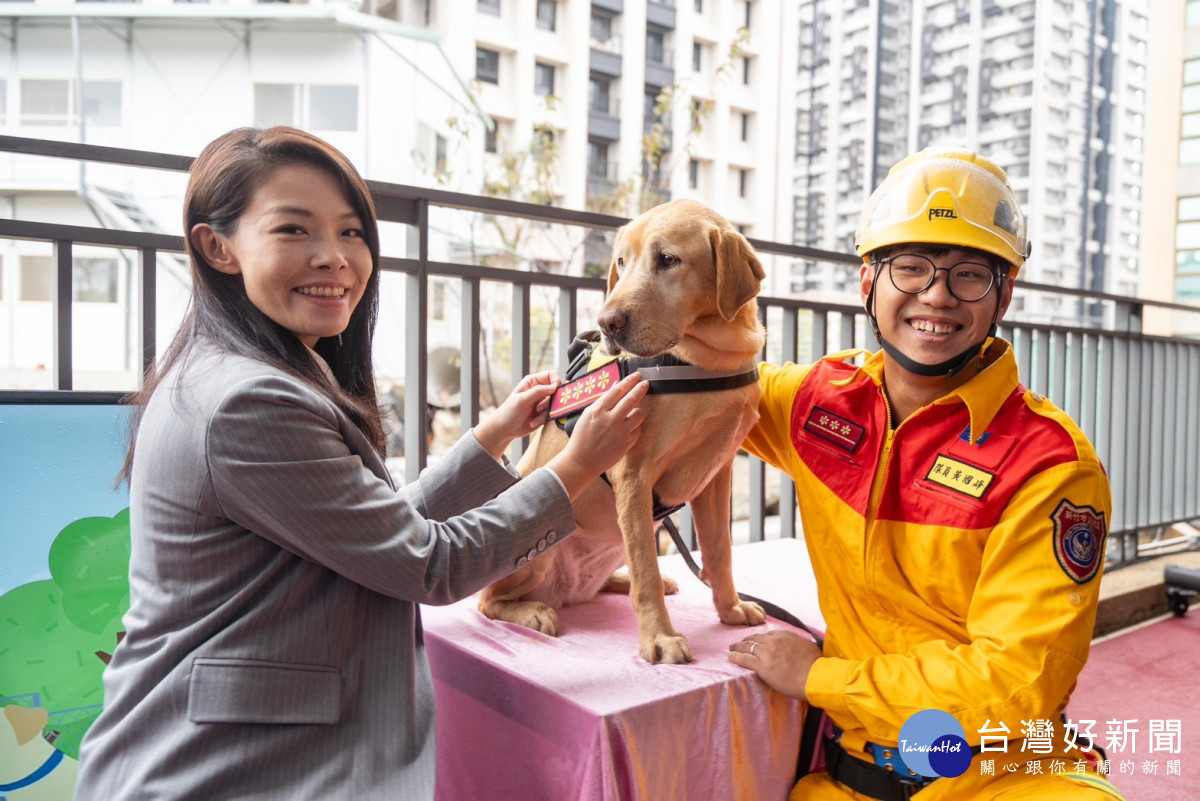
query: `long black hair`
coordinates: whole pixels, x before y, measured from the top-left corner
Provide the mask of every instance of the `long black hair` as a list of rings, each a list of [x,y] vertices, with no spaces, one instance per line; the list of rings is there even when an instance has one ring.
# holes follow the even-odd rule
[[[197,341],[203,337],[226,351],[257,359],[306,380],[338,406],[360,427],[382,456],[386,448],[385,437],[376,394],[372,353],[372,340],[379,306],[380,248],[375,207],[368,186],[345,156],[323,140],[298,129],[281,126],[264,129],[242,128],[228,132],[207,145],[191,167],[184,205],[185,243],[191,266],[192,288],[188,307],[179,329],[158,365],[147,370],[141,389],[124,400],[138,407],[132,424],[126,460],[118,481],[128,480],[132,467],[137,425],[147,402],[165,375],[188,357]],[[326,171],[338,182],[360,219],[372,260],[372,272],[346,329],[339,336],[321,338],[313,348],[329,365],[340,387],[330,383],[303,343],[295,335],[260,311],[248,298],[242,275],[229,275],[212,268],[191,239],[194,226],[207,223],[219,234],[231,236],[258,188],[280,167],[306,164]]]

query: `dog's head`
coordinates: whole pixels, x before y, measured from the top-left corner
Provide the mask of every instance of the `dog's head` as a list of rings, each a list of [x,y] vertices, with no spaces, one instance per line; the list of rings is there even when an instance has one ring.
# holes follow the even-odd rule
[[[608,296],[598,320],[607,352],[614,355],[623,351],[646,357],[663,354],[681,341],[698,321],[713,318],[729,322],[738,317],[758,294],[765,272],[751,245],[726,219],[698,201],[683,199],[660,205],[640,215],[618,231],[608,278]]]

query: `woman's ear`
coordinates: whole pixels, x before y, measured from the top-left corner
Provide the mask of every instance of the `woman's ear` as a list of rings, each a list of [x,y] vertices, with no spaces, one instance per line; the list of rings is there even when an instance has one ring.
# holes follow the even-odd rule
[[[227,238],[217,232],[208,223],[200,223],[193,227],[190,234],[192,246],[211,267],[220,272],[231,275],[241,274],[240,266]]]

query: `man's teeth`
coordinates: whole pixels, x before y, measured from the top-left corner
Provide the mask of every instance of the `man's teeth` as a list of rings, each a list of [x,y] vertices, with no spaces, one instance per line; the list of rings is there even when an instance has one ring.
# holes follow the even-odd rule
[[[301,294],[313,296],[332,297],[340,297],[344,295],[346,291],[344,287],[303,287],[296,290]]]
[[[957,326],[944,324],[938,324],[927,321],[910,321],[909,325],[920,331],[939,334],[948,334],[952,333],[956,330]]]

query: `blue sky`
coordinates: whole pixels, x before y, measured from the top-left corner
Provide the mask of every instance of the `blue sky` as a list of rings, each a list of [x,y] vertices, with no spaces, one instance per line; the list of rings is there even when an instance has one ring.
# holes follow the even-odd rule
[[[123,459],[128,408],[93,405],[0,405],[0,594],[32,580],[49,578],[47,554],[54,537],[68,524],[83,517],[111,516],[128,506],[127,488],[113,489],[114,479]]]

